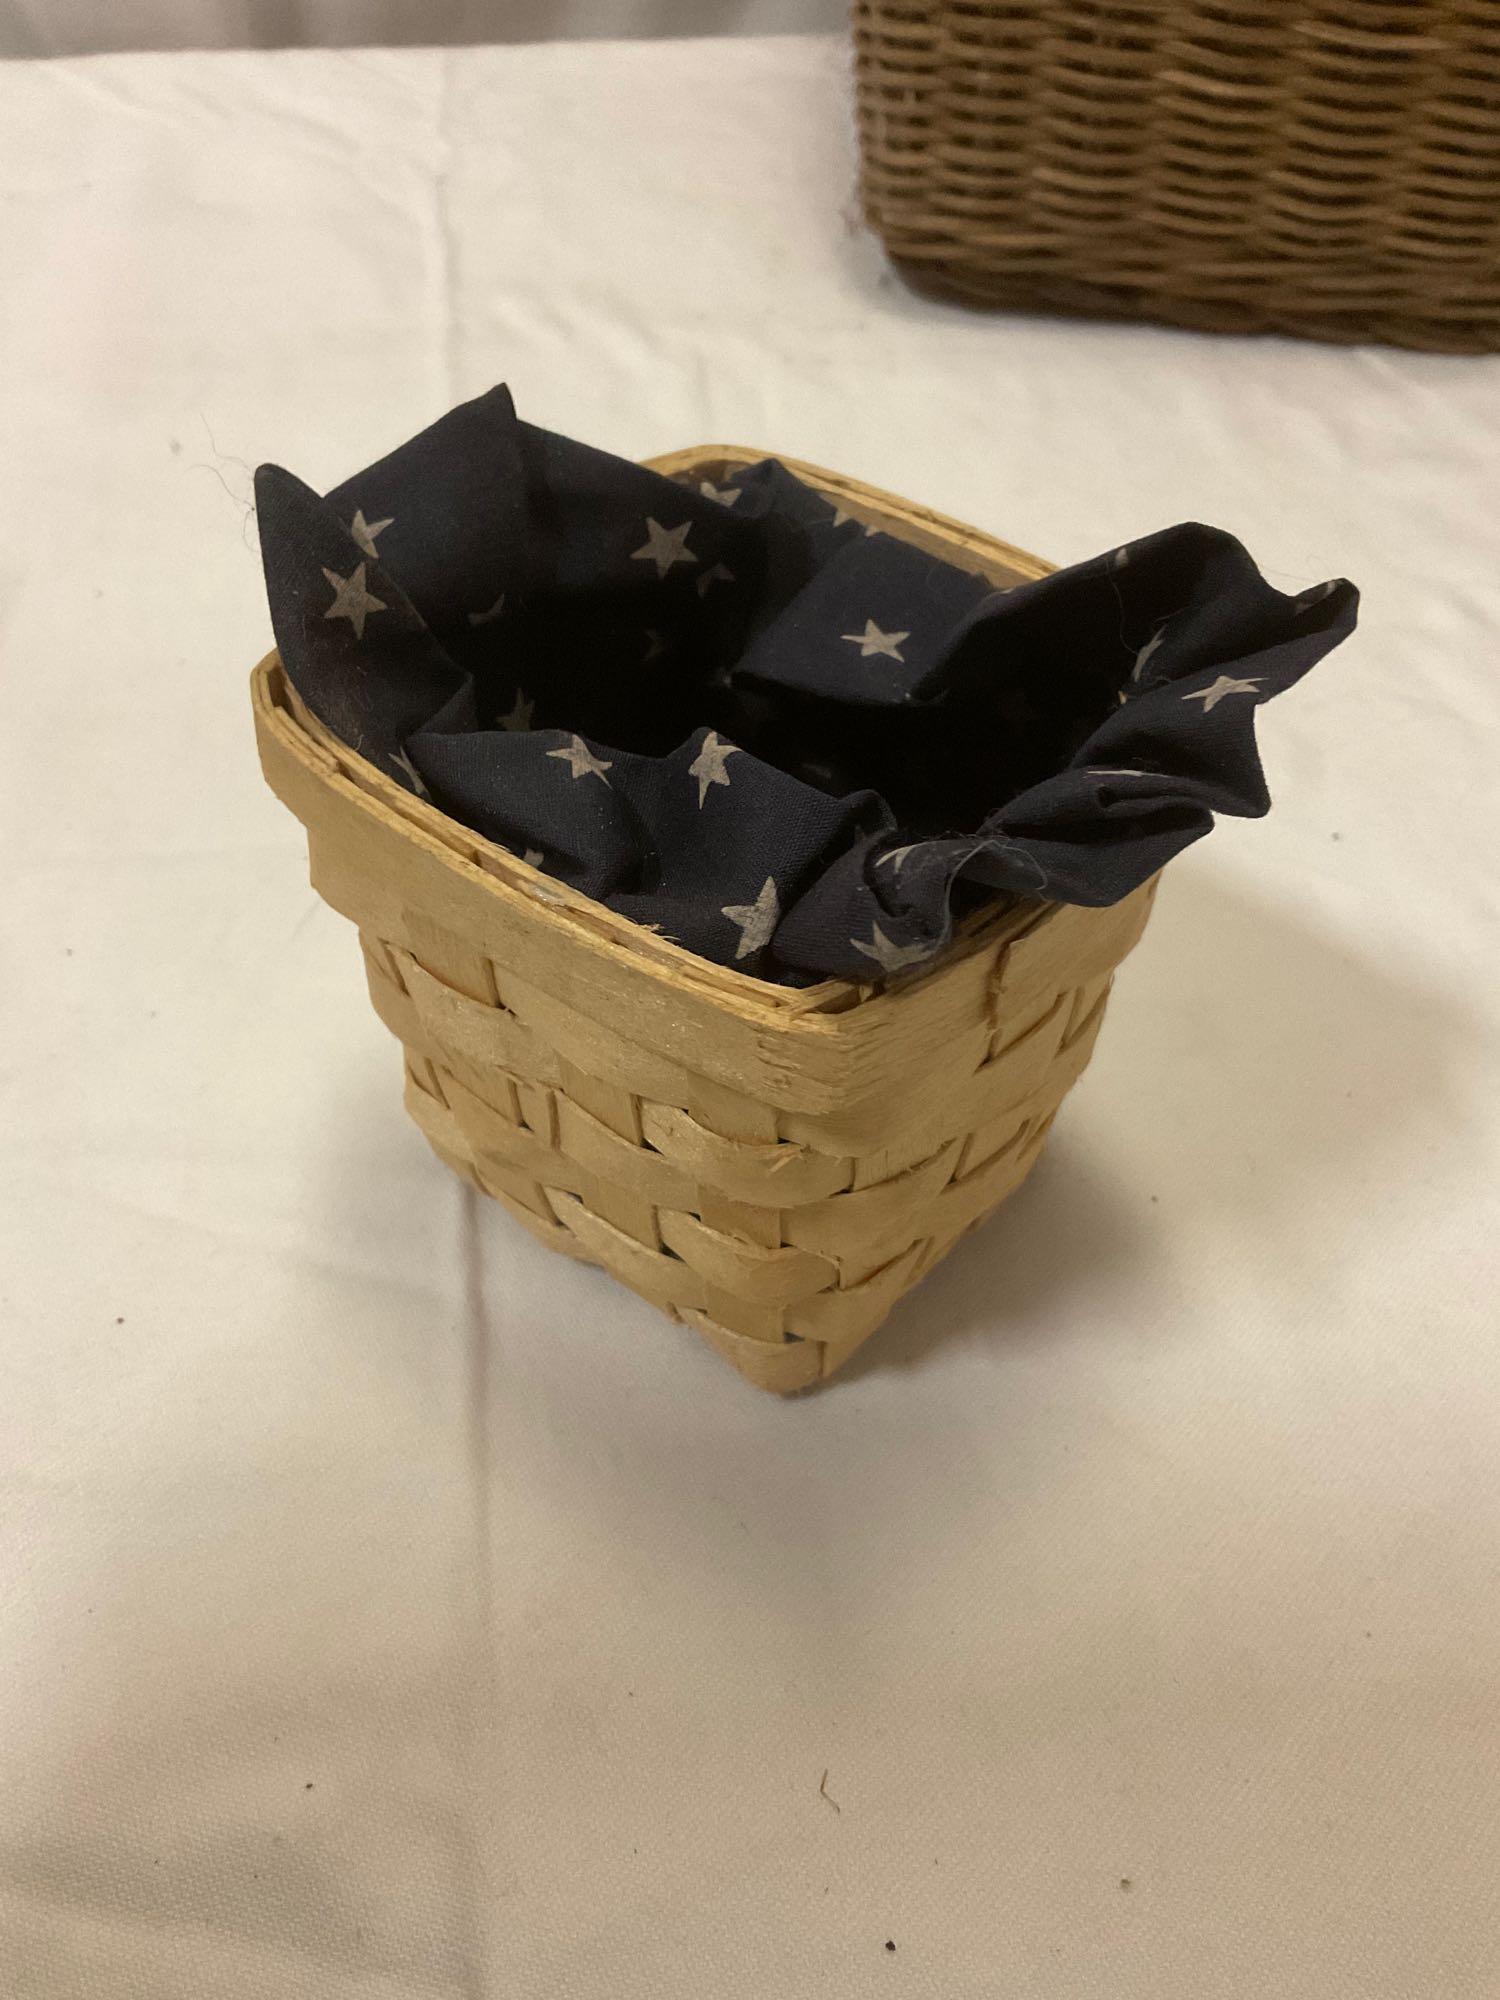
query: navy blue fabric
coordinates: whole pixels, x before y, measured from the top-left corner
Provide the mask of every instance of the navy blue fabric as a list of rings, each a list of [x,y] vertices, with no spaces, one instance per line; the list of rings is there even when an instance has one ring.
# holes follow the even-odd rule
[[[1291,685],[1354,628],[1358,593],[1340,580],[1289,597],[1269,586],[1233,537],[1197,524],[1178,525],[1010,592],[851,519],[772,460],[713,482],[679,482],[517,421],[508,392],[492,390],[322,497],[275,465],[257,473],[258,512],[272,621],[285,670],[313,712],[354,749],[456,818],[569,884],[712,959],[772,980],[891,977],[934,956],[965,909],[1005,894],[1104,905],[1121,899],[1225,813],[1260,815],[1270,804],[1255,743],[1254,709]]]

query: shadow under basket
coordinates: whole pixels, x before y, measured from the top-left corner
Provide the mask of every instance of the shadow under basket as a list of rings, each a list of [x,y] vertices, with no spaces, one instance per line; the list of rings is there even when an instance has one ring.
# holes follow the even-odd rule
[[[273,654],[254,671],[251,693],[266,780],[307,828],[313,887],[360,929],[373,1005],[405,1048],[407,1106],[440,1157],[554,1248],[600,1265],[710,1342],[755,1386],[791,1393],[830,1375],[878,1327],[896,1301],[1024,1179],[1096,1040],[1113,972],[1144,929],[1155,883],[1106,910],[1012,901],[967,923],[934,969],[880,989],[839,981],[786,989],[702,960],[560,884],[409,793],[326,731],[300,703]],[[1048,565],[942,517],[818,468],[783,461],[852,514],[1005,586],[1043,575]],[[767,454],[717,445],[650,461],[667,476],[717,479]]]

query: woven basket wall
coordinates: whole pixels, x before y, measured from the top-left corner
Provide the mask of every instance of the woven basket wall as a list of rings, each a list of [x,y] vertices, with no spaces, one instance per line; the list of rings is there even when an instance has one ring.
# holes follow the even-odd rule
[[[971,924],[933,971],[880,990],[838,981],[789,990],[701,960],[554,881],[407,792],[332,737],[299,703],[273,655],[254,672],[252,693],[262,765],[270,785],[307,826],[313,886],[360,928],[372,1002],[405,1049],[406,1104],[438,1154],[552,1247],[598,1263],[707,1339],[757,1386],[787,1393],[826,1377],[875,1329],[898,1298],[1027,1175],[1060,1103],[1092,1052],[1114,969],[1144,928],[1152,884],[1110,910],[1014,903]],[[848,510],[1006,585],[1045,573],[1045,565],[986,537],[833,474],[786,461]],[[717,446],[652,462],[667,474],[718,479],[765,454]]]
[[[854,15],[865,212],[897,264],[919,286],[981,304],[1150,318],[1211,330],[1269,331],[1472,353],[1500,348],[1500,11],[1495,0],[1177,0],[856,0]]]

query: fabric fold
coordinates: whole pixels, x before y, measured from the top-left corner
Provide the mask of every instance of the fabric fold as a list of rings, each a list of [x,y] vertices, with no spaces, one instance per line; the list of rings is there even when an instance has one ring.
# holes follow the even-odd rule
[[[537,867],[706,957],[772,980],[889,979],[930,962],[964,912],[999,895],[1105,905],[1128,894],[1224,814],[1261,815],[1270,803],[1255,741],[1255,708],[1291,686],[1355,627],[1357,592],[1340,579],[1290,597],[1272,588],[1231,535],[1187,522],[1011,591],[853,519],[775,461],[682,483],[519,421],[504,388],[459,408],[322,499],[281,467],[260,468],[256,497],[276,645],[293,685],[330,730],[401,783]]]

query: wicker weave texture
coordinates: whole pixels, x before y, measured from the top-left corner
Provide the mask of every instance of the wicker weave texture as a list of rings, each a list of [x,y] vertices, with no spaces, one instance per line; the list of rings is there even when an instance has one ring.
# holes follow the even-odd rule
[[[1500,10],[1493,0],[1177,0],[856,0],[854,14],[865,211],[895,261],[917,285],[981,304],[1152,318],[1211,331],[1268,331],[1470,353],[1500,348]]]
[[[1017,904],[972,923],[934,971],[877,990],[834,980],[804,990],[774,987],[696,958],[539,873],[416,799],[339,743],[301,708],[273,656],[257,670],[252,693],[267,780],[308,826],[313,885],[360,928],[372,1001],[405,1050],[406,1104],[438,1154],[552,1247],[600,1264],[713,1344],[755,1385],[786,1393],[830,1375],[950,1246],[1021,1182],[1095,1043],[1114,969],[1144,928],[1153,884],[1107,911]],[[793,467],[846,506],[1005,584],[1045,568],[1019,552],[817,468]],[[655,462],[666,471],[720,478],[759,454],[718,447]]]

